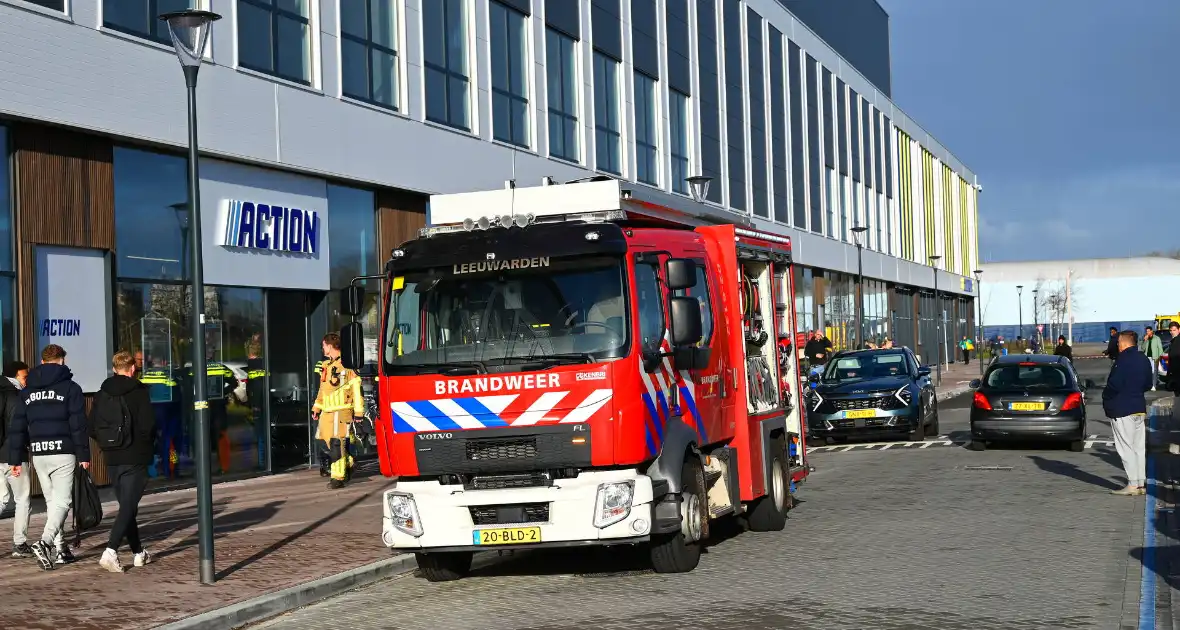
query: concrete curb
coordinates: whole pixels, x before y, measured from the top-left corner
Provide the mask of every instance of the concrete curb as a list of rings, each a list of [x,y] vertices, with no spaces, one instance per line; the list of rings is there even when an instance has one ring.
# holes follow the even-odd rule
[[[964,386],[941,390],[936,390],[936,400],[941,401],[961,395],[970,392],[972,388],[965,386]]]
[[[306,605],[413,570],[416,566],[414,554],[402,554],[397,556],[340,573],[209,611],[184,619],[157,627],[156,630],[222,630],[239,627],[273,617]]]

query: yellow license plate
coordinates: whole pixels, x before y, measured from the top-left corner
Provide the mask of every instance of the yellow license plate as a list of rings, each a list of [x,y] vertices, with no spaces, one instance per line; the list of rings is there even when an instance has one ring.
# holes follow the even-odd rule
[[[533,544],[541,542],[541,529],[537,527],[519,527],[515,528],[481,529],[473,531],[473,544],[479,545]]]
[[[875,417],[876,413],[876,409],[867,409],[865,410],[850,410],[844,412],[844,417],[850,419],[868,418]]]
[[[1040,411],[1045,409],[1045,404],[1041,402],[1017,402],[1015,403],[1010,403],[1009,408],[1010,410],[1029,411]]]

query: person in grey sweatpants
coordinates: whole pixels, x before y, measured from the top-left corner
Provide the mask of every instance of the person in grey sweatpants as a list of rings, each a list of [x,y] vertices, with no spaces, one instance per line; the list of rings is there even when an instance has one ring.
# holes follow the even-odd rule
[[[30,519],[30,485],[27,476],[14,475],[12,467],[7,464],[7,454],[9,450],[8,427],[15,414],[17,406],[21,404],[19,385],[12,380],[0,377],[0,512],[4,512],[10,504],[15,504],[15,515],[13,525],[13,544],[12,557],[22,558],[34,555],[26,540]],[[27,463],[27,456],[20,458],[22,465]]]

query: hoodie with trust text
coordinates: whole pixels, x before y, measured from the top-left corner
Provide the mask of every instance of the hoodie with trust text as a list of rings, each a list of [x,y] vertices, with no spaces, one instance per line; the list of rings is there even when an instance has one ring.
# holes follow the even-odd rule
[[[48,363],[39,365],[30,370],[27,380],[27,387],[21,393],[22,404],[18,404],[10,427],[8,461],[9,465],[20,465],[25,452],[32,457],[63,454],[76,456],[78,463],[90,461],[89,441],[82,389],[72,380],[72,372],[64,365]]]

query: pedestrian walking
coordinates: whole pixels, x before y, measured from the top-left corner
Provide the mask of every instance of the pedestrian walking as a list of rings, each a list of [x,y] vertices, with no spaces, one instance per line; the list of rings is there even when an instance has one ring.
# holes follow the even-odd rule
[[[72,563],[74,558],[62,535],[65,519],[71,509],[75,469],[79,466],[88,470],[90,463],[89,439],[82,390],[72,379],[72,372],[65,364],[66,352],[60,345],[48,344],[41,352],[42,363],[29,371],[27,387],[21,394],[22,403],[17,406],[10,430],[8,462],[14,475],[22,475],[24,453],[29,453],[47,504],[47,518],[41,538],[29,546],[43,570],[53,570],[56,564]]]
[[[1118,342],[1119,333],[1116,327],[1112,326],[1110,329],[1110,336],[1108,342],[1107,349],[1102,353],[1111,360],[1112,364],[1117,358],[1119,353]]]
[[[109,534],[108,544],[98,563],[101,567],[113,573],[121,573],[125,571],[118,557],[118,550],[125,539],[133,554],[133,565],[140,568],[151,562],[153,558],[141,543],[136,516],[146,486],[149,466],[154,459],[156,436],[155,418],[148,387],[135,378],[136,366],[134,355],[121,350],[112,357],[113,375],[103,382],[96,396],[89,423],[91,435],[103,451],[119,508]]]
[[[1180,396],[1180,367],[1177,367],[1180,360],[1180,344],[1176,343],[1180,335],[1180,322],[1172,322],[1169,327],[1171,334],[1171,340],[1168,353],[1168,364],[1167,377],[1170,389],[1176,396]],[[1174,409],[1178,408],[1174,405]]]
[[[1064,335],[1058,337],[1057,344],[1055,347],[1053,355],[1057,356],[1063,356],[1072,361],[1072,347],[1068,344]]]
[[[343,367],[340,356],[340,336],[334,332],[323,336],[322,349],[327,359],[321,364],[319,389],[313,408],[313,415],[318,421],[316,438],[325,442],[331,459],[329,488],[340,489],[350,479],[353,459],[349,452],[352,423],[364,415],[364,405],[360,378],[355,371]]]
[[[974,344],[967,336],[963,336],[962,340],[958,344],[964,364],[969,366],[970,360],[970,355],[974,348]]]
[[[1117,451],[1123,464],[1128,479],[1126,487],[1111,492],[1114,494],[1127,496],[1145,494],[1146,402],[1145,394],[1151,387],[1150,363],[1136,345],[1135,333],[1131,331],[1122,331],[1117,338],[1119,350],[1102,395],[1104,413],[1111,421]]]
[[[13,468],[8,462],[8,454],[10,449],[8,429],[16,413],[17,408],[22,404],[16,379],[0,379],[0,453],[4,454],[0,464],[0,512],[6,510],[10,504],[14,504],[13,539],[12,558],[22,558],[32,556],[32,550],[26,541],[31,516],[30,485],[27,475],[14,474]],[[18,459],[18,469],[27,466],[28,458],[23,454]]]
[[[1152,326],[1146,326],[1144,336],[1139,343],[1139,349],[1147,357],[1151,364],[1152,384],[1151,391],[1156,391],[1156,385],[1159,361],[1163,354],[1163,350],[1162,343],[1159,337],[1155,336]]]

